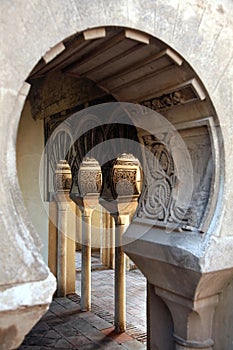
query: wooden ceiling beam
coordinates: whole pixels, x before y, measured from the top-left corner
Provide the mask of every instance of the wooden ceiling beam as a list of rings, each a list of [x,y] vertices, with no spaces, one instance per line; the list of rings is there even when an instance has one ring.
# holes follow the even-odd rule
[[[84,45],[87,44],[85,45],[89,44],[84,40],[83,36],[80,36],[80,37],[76,39],[74,43],[67,47],[66,46],[66,50],[63,52],[56,58],[52,61],[46,65],[44,63],[43,67],[38,67],[38,69],[34,70],[31,75],[30,78],[34,78],[35,75],[40,74],[38,75],[43,75],[47,73],[50,70],[62,63],[68,59]]]
[[[91,29],[85,31],[74,40],[73,40],[71,44],[69,44],[64,48],[66,49],[63,53],[63,54],[54,59],[50,63],[45,66],[44,64],[39,66],[37,70],[33,71],[31,75],[32,75],[31,78],[33,78],[35,73],[41,76],[42,76],[48,72],[49,71],[61,68],[66,64],[67,60],[74,58],[74,55],[78,53],[80,54],[81,50],[89,46],[91,47],[93,42],[97,39],[100,39],[106,37],[106,30],[104,26],[103,28]]]
[[[116,34],[115,36],[107,38],[105,42],[100,46],[85,54],[81,57],[75,62],[62,70],[65,72],[71,71],[75,71],[76,68],[80,68],[82,65],[86,64],[91,61],[98,56],[110,49],[118,43],[122,41],[125,37],[124,31],[120,31],[122,32]]]
[[[171,70],[174,66],[174,64],[172,63],[168,65],[157,70],[155,70],[151,73],[144,75],[138,78],[134,79],[131,80],[126,83],[124,83],[112,89],[110,89],[112,93],[114,93],[131,86],[135,84],[139,83],[143,81],[156,76],[166,71],[167,71]],[[102,86],[98,84],[98,86],[102,87]]]
[[[164,56],[168,56],[173,62],[180,66],[183,62],[181,58],[172,50],[169,48],[165,49],[160,52],[148,57],[148,58],[141,59],[138,61],[133,65],[132,64],[127,67],[129,68],[125,68],[117,72],[117,73],[106,79],[96,81],[97,85],[104,86],[110,83],[116,79],[120,78],[129,73],[131,73],[139,69],[144,67],[148,64],[153,62],[159,59]]]
[[[103,69],[107,66],[114,63],[123,58],[125,58],[129,55],[135,52],[135,53],[144,45],[141,43],[137,43],[136,45],[130,48],[111,58],[99,65],[93,68],[82,73],[82,76],[85,76],[90,75],[90,78],[92,74],[97,72]]]

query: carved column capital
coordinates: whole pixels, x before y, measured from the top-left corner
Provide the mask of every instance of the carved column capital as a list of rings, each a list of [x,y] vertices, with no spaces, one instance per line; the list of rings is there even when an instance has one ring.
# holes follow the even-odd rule
[[[101,190],[102,182],[102,176],[101,169],[99,163],[95,159],[89,158],[85,158],[81,164],[78,173],[74,176],[71,190],[70,194],[70,198],[77,204],[82,212],[83,216],[90,216],[93,210],[98,204],[99,195]]]
[[[160,288],[155,286],[155,292],[166,304],[171,312],[174,324],[174,333],[173,335],[176,346],[176,350],[206,349],[210,350],[213,349],[212,330],[212,323],[214,312],[219,300],[218,294],[199,299],[193,300]]]

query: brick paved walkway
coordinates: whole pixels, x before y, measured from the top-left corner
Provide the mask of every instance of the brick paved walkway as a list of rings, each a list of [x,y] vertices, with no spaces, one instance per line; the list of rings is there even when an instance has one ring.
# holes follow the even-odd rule
[[[126,314],[127,322],[139,328],[142,332],[146,332],[146,279],[139,270],[131,270],[126,272]],[[114,316],[114,270],[109,269],[101,270],[100,261],[98,257],[92,257],[92,267],[94,271],[92,271],[92,289],[91,291],[92,303],[104,309],[107,307],[109,312]],[[76,253],[76,268],[77,272],[76,279],[76,291],[78,295],[81,295],[81,253]]]
[[[141,331],[146,332],[146,283],[145,279],[138,270],[133,270],[126,273],[126,314],[127,322],[139,328]],[[104,310],[108,310],[114,316],[114,270],[105,270],[103,271],[92,271],[92,303],[98,306]],[[76,291],[80,296],[81,290],[81,274],[77,274]]]
[[[141,333],[141,339],[145,341],[146,321],[146,281],[142,274],[137,270],[128,271],[126,279],[127,303],[127,332],[119,335],[115,334],[113,326],[114,304],[114,270],[101,270],[98,258],[92,258],[94,271],[92,271],[92,312],[80,312],[80,305],[78,295],[71,295],[66,298],[55,298],[48,312],[26,337],[23,344],[19,348],[20,350],[31,349],[37,350],[42,349],[67,349],[90,350],[145,350],[147,346],[135,339],[140,339],[140,331]],[[76,282],[76,293],[80,294],[81,285],[80,260],[80,255],[77,255],[76,260],[77,275]]]
[[[115,334],[113,329],[112,324],[102,319],[90,312],[81,312],[78,304],[68,298],[56,298],[51,305],[50,309],[40,321],[26,337],[23,344],[17,349],[24,350],[54,349],[61,350],[67,349],[88,350],[146,350],[145,345],[134,339],[125,333],[119,335]]]

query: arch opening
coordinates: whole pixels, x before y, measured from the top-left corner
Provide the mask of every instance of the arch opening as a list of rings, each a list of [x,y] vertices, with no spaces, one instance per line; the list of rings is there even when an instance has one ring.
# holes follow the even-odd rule
[[[118,138],[134,141],[153,152],[156,159],[160,159],[166,180],[162,179],[162,186],[150,192],[144,187],[143,197],[140,201],[135,222],[143,220],[150,225],[152,220],[154,225],[164,228],[172,221],[171,217],[178,217],[179,224],[184,219],[183,224],[177,226],[180,231],[185,230],[194,235],[207,233],[215,210],[216,197],[212,196],[212,189],[219,182],[217,169],[215,169],[215,159],[218,155],[218,145],[214,143],[216,116],[211,102],[199,78],[187,63],[174,50],[146,34],[142,42],[139,32],[135,31],[136,38],[132,35],[132,31],[126,28],[114,28],[110,27],[105,29],[105,36],[87,40],[82,32],[64,41],[65,50],[45,65],[42,59],[31,73],[27,80],[32,86],[27,103],[30,104],[31,112],[36,124],[43,119],[45,126],[45,140],[50,137],[57,126],[68,119],[75,112],[82,110],[83,127],[78,125],[77,129],[83,133],[74,143],[72,138],[58,132],[53,135],[59,139],[58,144],[65,144],[65,148],[72,144],[67,154],[62,155],[63,150],[54,150],[54,158],[47,160],[46,168],[47,176],[44,190],[46,202],[52,202],[53,192],[52,183],[47,181],[54,170],[54,165],[59,158],[68,160],[73,173],[77,170],[88,151],[92,157],[93,147],[107,140]],[[143,107],[161,113],[163,117],[173,124],[183,140],[190,154],[194,175],[194,188],[189,207],[183,210],[171,207],[171,192],[174,187],[174,168],[179,166],[181,153],[168,130],[156,130],[155,124],[137,128],[130,123],[121,123],[121,118],[126,118],[125,114],[111,123],[104,123],[102,119],[100,127],[94,116],[89,118],[91,127],[88,126],[88,115],[84,115],[87,107],[103,103],[117,101],[141,104],[141,118],[143,118]],[[75,54],[71,54],[77,40],[81,42],[78,46],[80,50],[75,50]],[[121,150],[117,144],[119,154],[125,151],[124,145]],[[101,152],[99,157],[94,153],[95,158],[101,163]],[[149,199],[159,191],[159,196],[154,196],[154,202]],[[168,150],[172,149],[176,164]],[[22,145],[22,138],[18,142],[18,150]],[[25,192],[25,184],[21,185],[23,195]],[[103,118],[101,107],[98,117]],[[81,95],[77,104],[77,95]],[[19,174],[23,175],[19,165]],[[149,128],[151,133],[146,132]],[[54,216],[56,222],[56,212]]]

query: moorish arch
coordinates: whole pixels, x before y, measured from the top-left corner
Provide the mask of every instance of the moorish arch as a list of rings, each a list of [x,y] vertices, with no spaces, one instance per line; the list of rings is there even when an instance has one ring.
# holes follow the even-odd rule
[[[1,263],[1,281],[5,291],[12,293],[8,286],[16,285],[19,290],[32,282],[31,296],[34,287],[43,285],[44,295],[38,300],[30,299],[23,302],[28,308],[19,310],[21,301],[12,306],[10,302],[3,308],[4,332],[8,347],[15,347],[21,342],[24,335],[38,319],[49,303],[54,287],[53,279],[43,262],[36,246],[36,234],[23,207],[16,174],[15,153],[15,142],[18,124],[22,109],[32,81],[25,82],[31,74],[46,71],[63,53],[66,57],[68,45],[72,51],[88,45],[90,39],[95,42],[91,51],[93,62],[102,45],[106,50],[113,48],[113,41],[105,42],[110,26],[122,27],[124,32],[115,33],[114,44],[120,44],[129,54],[138,49],[133,46],[126,48],[122,37],[139,45],[150,45],[150,40],[157,41],[160,51],[150,53],[143,75],[149,80],[143,86],[141,76],[133,76],[134,84],[123,80],[116,72],[113,82],[103,77],[101,89],[113,91],[113,96],[131,102],[138,102],[152,109],[158,110],[177,127],[188,145],[196,174],[196,195],[192,199],[192,207],[198,206],[202,208],[196,215],[199,221],[198,230],[189,230],[189,224],[186,231],[164,234],[163,230],[153,226],[141,241],[137,240],[127,249],[127,253],[133,258],[149,280],[150,286],[149,300],[153,301],[153,293],[162,299],[172,315],[175,334],[171,341],[176,343],[176,349],[199,348],[217,349],[221,343],[231,341],[225,333],[218,330],[218,325],[230,318],[230,311],[223,301],[222,294],[231,306],[230,292],[223,287],[232,277],[230,254],[232,243],[232,235],[230,231],[231,209],[228,205],[232,197],[231,183],[232,161],[230,142],[232,137],[230,125],[232,112],[231,97],[231,50],[226,50],[232,33],[231,4],[227,1],[220,5],[216,2],[203,4],[197,0],[191,4],[182,1],[174,8],[174,2],[168,0],[154,3],[113,3],[103,12],[104,2],[91,4],[82,1],[79,5],[61,1],[46,9],[40,4],[28,4],[26,10],[17,3],[4,3],[0,12],[4,14],[3,31],[10,32],[2,48],[4,67],[2,74],[2,106],[5,116],[1,118],[2,146],[1,150],[2,174],[2,206],[4,215],[2,241],[4,254]],[[190,314],[193,309],[193,300],[199,317],[204,320],[207,330],[200,331],[196,318]],[[153,84],[157,75],[155,67],[163,76],[162,80],[157,79],[159,90],[150,92],[145,90],[149,83]],[[14,322],[11,315],[27,313],[27,321],[24,326]],[[174,65],[174,72],[172,85],[166,75],[166,65]],[[127,233],[128,238],[138,230],[139,216]],[[6,337],[12,324],[18,330],[14,340]],[[5,268],[5,252],[14,258],[11,266]],[[83,66],[90,64],[90,56],[79,57],[79,64],[83,59]],[[150,326],[157,320],[152,307],[150,311]],[[76,68],[75,64],[64,68],[75,75]],[[151,349],[156,346],[161,347],[152,336],[150,340]],[[206,300],[204,315],[199,300]],[[175,327],[182,312],[182,327]],[[141,88],[145,95],[138,95],[137,83]],[[9,45],[12,35],[15,39],[15,46]],[[151,73],[151,65],[157,54],[157,60]],[[179,276],[174,285],[170,276]],[[93,74],[94,66],[88,66],[89,74]],[[148,252],[141,252],[142,243]],[[138,133],[142,140],[148,135]],[[222,95],[226,101],[222,109]],[[154,272],[164,270],[160,276]],[[213,319],[214,304],[217,310]],[[43,58],[33,71],[41,56]],[[40,35],[42,26],[45,34]],[[22,245],[16,245],[20,238]],[[188,333],[186,326],[190,321]],[[93,31],[86,28],[98,28]],[[213,322],[213,331],[209,326]],[[213,280],[219,283],[208,283]],[[43,79],[43,75],[35,79]],[[178,287],[183,283],[182,290]],[[114,30],[109,34],[114,36]],[[77,33],[77,48],[75,33]]]

